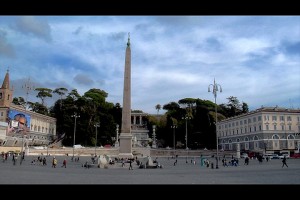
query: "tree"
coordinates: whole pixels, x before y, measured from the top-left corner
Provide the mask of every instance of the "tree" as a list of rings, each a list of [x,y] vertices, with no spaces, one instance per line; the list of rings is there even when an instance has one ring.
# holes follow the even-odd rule
[[[80,96],[78,92],[77,93],[77,89],[75,89],[71,90],[71,91],[68,95],[67,97],[71,97],[74,101],[78,99]]]
[[[236,98],[238,97],[235,97],[231,96],[227,98],[228,100],[227,106],[229,109],[229,116],[232,117],[236,116],[237,115],[241,114],[241,105],[238,99]]]
[[[52,97],[52,93],[51,95],[52,90],[48,88],[37,88],[34,90],[39,92],[38,93],[36,97],[41,98],[41,102],[42,101],[41,103],[44,107],[44,102],[46,97]]]
[[[14,97],[12,103],[14,103],[16,105],[20,105],[24,107],[26,106],[26,103],[23,97]]]
[[[58,94],[60,97],[60,109],[62,105],[62,98],[68,90],[69,89],[63,88],[57,88],[52,92]]]
[[[242,105],[242,113],[248,113],[249,112],[249,108],[247,103],[243,102]]]
[[[158,103],[155,107],[155,108],[157,111],[157,116],[159,113],[160,108],[161,110],[161,105],[159,104]]]

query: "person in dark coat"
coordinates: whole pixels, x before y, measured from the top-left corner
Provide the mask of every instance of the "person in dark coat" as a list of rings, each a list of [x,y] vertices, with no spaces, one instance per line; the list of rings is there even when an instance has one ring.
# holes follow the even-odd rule
[[[282,161],[283,165],[282,164],[282,169],[284,166],[284,164],[287,168],[288,166],[286,162],[286,157],[285,155]]]

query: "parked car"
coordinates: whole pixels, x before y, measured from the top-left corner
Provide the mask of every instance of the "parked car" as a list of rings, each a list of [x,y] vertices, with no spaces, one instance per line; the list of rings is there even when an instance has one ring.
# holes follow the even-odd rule
[[[294,153],[294,154],[289,157],[291,158],[300,158],[300,153]]]
[[[279,159],[280,158],[278,154],[272,154],[271,159]]]
[[[241,158],[247,158],[248,156],[248,154],[246,153],[242,153]]]
[[[282,159],[285,157],[288,158],[290,158],[289,154],[283,154],[279,155],[279,158]]]
[[[269,159],[279,159],[279,155],[277,154],[264,154],[263,157],[265,160],[268,156]]]

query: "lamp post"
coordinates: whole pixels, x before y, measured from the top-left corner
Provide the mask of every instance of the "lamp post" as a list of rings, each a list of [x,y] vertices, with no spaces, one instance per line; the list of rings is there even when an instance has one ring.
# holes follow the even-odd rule
[[[24,112],[26,116],[27,105],[28,103],[28,99],[29,91],[30,91],[34,89],[34,85],[32,85],[31,81],[30,83],[30,78],[28,78],[28,80],[23,86],[22,84],[22,88],[26,90],[26,98],[24,106]],[[22,143],[21,154],[20,165],[22,164],[23,156],[24,141],[24,137],[26,137],[26,135],[23,135],[27,133],[29,129],[28,130],[28,125],[30,128],[30,124],[28,124],[27,117],[26,118],[26,123],[24,124],[23,133]]]
[[[217,84],[216,83],[214,78],[214,84],[210,84],[208,87],[208,92],[212,92],[210,91],[210,87],[211,85],[213,89],[212,93],[214,94],[215,103],[215,107],[216,121],[215,127],[216,125],[216,142],[217,150],[216,165],[216,169],[220,168],[218,166],[218,140],[217,125],[217,105],[216,103],[217,93],[219,90],[220,88],[220,92],[222,92],[222,88],[221,85]]]
[[[24,137],[26,137],[26,135],[23,135],[22,142],[21,152],[20,159],[20,166],[22,164],[23,158],[23,153],[24,141]]]
[[[185,130],[186,128],[185,132],[186,132],[185,138],[186,146],[186,150],[188,150],[187,140],[188,140],[187,124],[187,120],[190,119],[191,119],[191,117],[187,115],[184,117],[182,118],[185,119]]]
[[[173,145],[174,151],[174,155],[175,157],[175,152],[176,148],[175,143],[175,129],[178,127],[176,125],[172,125],[171,127],[173,130]]]
[[[74,117],[75,119],[74,125],[74,129],[73,144],[73,156],[72,161],[74,159],[74,155],[75,145],[75,140],[76,126],[76,119],[81,116],[76,114],[78,113],[73,113],[75,114],[70,117]]]
[[[96,153],[97,141],[97,128],[100,127],[100,123],[97,123],[94,125],[96,130],[96,135],[95,148],[95,155],[96,157]]]

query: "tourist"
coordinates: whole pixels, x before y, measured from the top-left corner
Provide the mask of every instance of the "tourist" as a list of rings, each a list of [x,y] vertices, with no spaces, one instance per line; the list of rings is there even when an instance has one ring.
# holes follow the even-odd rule
[[[286,162],[286,157],[285,155],[282,161],[283,165],[282,166],[283,169],[284,166],[288,167],[287,163]]]

